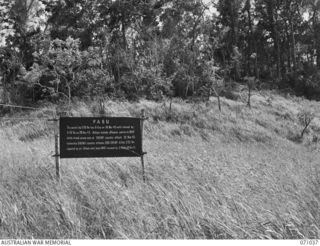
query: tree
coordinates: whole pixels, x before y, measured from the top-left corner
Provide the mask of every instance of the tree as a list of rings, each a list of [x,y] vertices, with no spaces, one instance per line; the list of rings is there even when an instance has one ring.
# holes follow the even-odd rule
[[[13,98],[14,90],[14,86],[13,86],[20,69],[21,65],[21,60],[20,62],[19,54],[15,51],[7,47],[0,47],[0,74],[2,78],[3,92],[3,101],[6,105],[6,103],[10,104],[12,102]]]
[[[208,46],[206,42],[208,36],[203,32],[205,22],[206,24],[205,12],[207,8],[201,1],[180,1],[172,1],[172,5],[165,8],[162,15],[160,16],[160,20],[163,21],[160,35],[169,45],[164,60],[164,69],[168,77],[169,76],[175,75],[173,82],[177,96],[183,97],[194,94],[196,90],[200,88],[199,77],[201,74],[202,56],[206,54]]]
[[[70,37],[65,41],[57,39],[50,42],[48,49],[34,54],[40,64],[33,66],[33,73],[39,74],[40,73],[38,81],[28,81],[37,84],[46,91],[50,90],[49,91],[50,94],[61,94],[66,95],[68,99],[70,104],[72,96],[72,92],[74,91],[73,87],[77,80],[78,73],[77,69],[81,69],[83,57],[79,49],[80,41],[73,39]],[[48,68],[53,76],[53,78],[44,85],[39,82],[40,78],[42,75],[42,73],[48,72]],[[39,69],[39,65],[41,66],[41,69]]]
[[[15,0],[11,7],[9,14],[9,21],[12,23],[14,32],[13,35],[9,36],[7,39],[11,47],[18,48],[22,63],[27,69],[33,64],[33,60],[32,53],[34,52],[34,48],[30,42],[31,38],[36,34],[38,34],[45,23],[45,14],[44,5],[38,0]]]
[[[214,62],[212,61],[207,61],[205,65],[205,70],[208,82],[208,83],[204,88],[204,90],[208,92],[208,101],[212,95],[212,91],[214,94],[215,97],[216,95],[218,102],[218,108],[221,113],[221,100],[220,98],[221,94],[225,88],[225,83],[224,81],[218,74],[219,67],[215,66]]]
[[[299,122],[304,126],[302,127],[304,127],[300,135],[300,138],[302,138],[305,132],[310,124],[314,118],[314,113],[306,109],[302,110],[298,115]]]
[[[310,38],[313,40],[312,46],[312,52],[311,56],[314,57],[317,65],[318,69],[320,69],[320,23],[319,19],[320,13],[320,1],[318,0],[306,0],[302,1],[302,3],[303,8],[304,7],[302,10],[308,17],[305,21],[309,30],[311,31],[312,35]],[[302,15],[301,12],[300,15]]]
[[[251,107],[251,102],[252,90],[254,89],[256,82],[256,78],[254,77],[250,77],[246,76],[244,79],[246,82],[248,89],[248,96],[247,105],[250,109]]]

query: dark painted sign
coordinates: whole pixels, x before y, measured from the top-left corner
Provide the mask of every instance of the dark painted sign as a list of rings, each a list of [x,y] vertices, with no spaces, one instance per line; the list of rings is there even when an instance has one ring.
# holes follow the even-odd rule
[[[142,155],[142,142],[140,118],[119,117],[60,117],[60,158],[75,158],[98,157],[136,157]]]

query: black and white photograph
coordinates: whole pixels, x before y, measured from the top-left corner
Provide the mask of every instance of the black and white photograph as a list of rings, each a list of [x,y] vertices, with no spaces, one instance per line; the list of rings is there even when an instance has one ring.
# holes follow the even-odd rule
[[[265,244],[320,245],[320,0],[0,0],[0,245],[85,245],[89,242],[94,245],[116,242],[167,243],[229,243],[233,245]]]

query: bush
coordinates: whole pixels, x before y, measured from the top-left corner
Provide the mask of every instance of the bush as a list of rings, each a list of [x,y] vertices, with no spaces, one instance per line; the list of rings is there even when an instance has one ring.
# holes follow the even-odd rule
[[[314,118],[314,113],[308,110],[309,109],[305,109],[301,111],[298,115],[298,119],[301,125],[304,127],[300,135],[301,139],[302,138],[308,127]]]
[[[295,95],[300,96],[305,96],[307,99],[312,100],[319,100],[320,98],[320,71],[313,65],[308,64],[304,64],[304,67],[299,70],[295,72],[289,73],[286,74],[282,80],[279,85],[280,89],[292,89],[292,91]]]
[[[110,75],[103,70],[101,69],[89,68],[82,71],[80,71],[75,82],[74,87],[73,96],[83,97],[88,96],[92,97],[101,95],[102,94],[113,94],[115,91],[113,80]]]
[[[172,82],[174,90],[174,95],[180,97],[185,98],[192,95],[196,92],[199,87],[199,79],[196,75],[192,75],[190,74],[187,66],[182,64],[178,68],[177,72],[175,74]]]

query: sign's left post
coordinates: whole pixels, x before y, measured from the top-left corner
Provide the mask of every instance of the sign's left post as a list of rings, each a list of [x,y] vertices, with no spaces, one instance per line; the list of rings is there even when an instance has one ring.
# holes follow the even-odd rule
[[[54,129],[55,147],[55,153],[54,158],[55,156],[56,173],[56,177],[59,182],[60,182],[60,176],[61,178],[60,171],[60,161],[59,144],[59,118],[56,114],[56,116],[54,120],[55,125]]]

